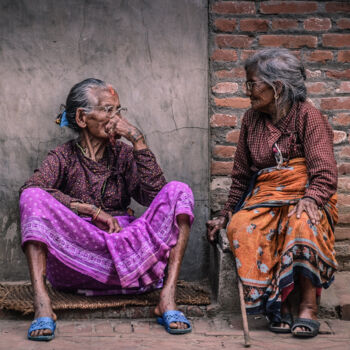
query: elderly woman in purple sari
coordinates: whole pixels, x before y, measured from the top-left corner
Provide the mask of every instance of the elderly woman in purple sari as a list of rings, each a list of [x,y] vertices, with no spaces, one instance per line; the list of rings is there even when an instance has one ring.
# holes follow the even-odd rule
[[[58,117],[57,122],[62,126],[67,126],[78,132],[79,137],[64,144],[49,152],[45,160],[21,189],[20,204],[22,239],[22,246],[27,258],[33,288],[35,317],[28,331],[28,340],[51,340],[54,336],[56,319],[46,287],[46,277],[54,288],[65,291],[82,293],[88,295],[138,294],[161,288],[159,303],[154,310],[158,323],[162,324],[169,333],[186,333],[191,331],[191,325],[184,315],[177,310],[175,299],[176,285],[192,222],[194,201],[192,191],[186,184],[174,181],[167,183],[154,155],[147,145],[143,134],[124,117],[118,94],[112,86],[98,79],[87,79],[73,86],[67,98],[65,109]],[[139,218],[135,218],[129,207],[132,198],[148,209]],[[128,140],[132,146],[122,142],[120,138]]]

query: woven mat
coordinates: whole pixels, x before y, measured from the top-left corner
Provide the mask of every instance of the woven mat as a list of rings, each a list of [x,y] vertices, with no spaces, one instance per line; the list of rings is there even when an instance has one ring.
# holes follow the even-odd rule
[[[48,285],[48,290],[52,305],[54,310],[91,309],[91,310],[105,308],[114,307],[118,308],[128,306],[150,306],[157,305],[159,298],[159,290],[139,295],[134,295],[96,296],[90,297],[69,293],[60,292]],[[30,283],[17,285],[6,285],[0,284],[0,309],[18,311],[27,314],[33,312],[33,291]],[[190,305],[206,305],[210,304],[209,292],[202,286],[195,282],[178,281],[176,300],[177,304]]]

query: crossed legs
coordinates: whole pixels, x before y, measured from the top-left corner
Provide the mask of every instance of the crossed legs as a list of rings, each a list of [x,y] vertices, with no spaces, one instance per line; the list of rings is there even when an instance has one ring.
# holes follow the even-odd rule
[[[35,319],[39,317],[50,317],[55,321],[57,318],[52,308],[50,299],[47,292],[45,283],[46,273],[46,263],[47,249],[45,244],[35,241],[28,241],[25,246],[25,253],[27,258],[31,280],[34,292],[34,303]],[[179,228],[179,232],[177,244],[171,249],[169,258],[168,269],[168,276],[164,286],[160,294],[160,298],[159,303],[154,311],[156,315],[161,316],[165,311],[174,310],[176,309],[175,297],[176,287],[181,265],[188,240],[190,231],[190,223],[188,215],[184,214],[177,215],[177,221]],[[51,334],[51,330],[47,329],[37,330],[32,332],[31,336],[35,337],[38,336]],[[186,324],[177,322],[170,325],[173,328],[183,329],[188,327]]]

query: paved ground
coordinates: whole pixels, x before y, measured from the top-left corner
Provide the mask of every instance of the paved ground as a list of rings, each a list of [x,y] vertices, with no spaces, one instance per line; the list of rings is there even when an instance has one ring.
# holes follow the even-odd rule
[[[241,330],[240,316],[234,315],[223,315],[212,318],[192,318],[193,332],[186,335],[169,335],[152,319],[139,319],[135,320],[125,319],[112,319],[76,320],[72,321],[62,320],[58,322],[55,339],[48,343],[34,342],[26,340],[26,334],[30,321],[22,319],[18,320],[12,320],[4,319],[0,320],[0,350],[71,350],[122,350],[126,349],[179,350],[185,350],[199,349],[203,350],[232,349],[243,349],[243,334]],[[350,321],[343,321],[336,319],[322,320],[321,330],[322,334],[312,339],[296,339],[289,334],[285,335],[277,335],[266,330],[266,321],[262,318],[249,318],[252,349],[284,349],[288,350],[299,349],[335,350],[339,349],[343,350],[350,349]]]

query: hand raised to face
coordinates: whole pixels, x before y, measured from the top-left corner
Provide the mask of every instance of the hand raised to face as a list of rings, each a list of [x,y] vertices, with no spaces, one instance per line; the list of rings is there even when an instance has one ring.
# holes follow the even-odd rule
[[[114,143],[116,138],[123,137],[125,138],[134,144],[135,143],[142,138],[143,138],[143,134],[125,118],[121,114],[115,113],[111,118],[105,128],[106,132],[109,136],[111,143]]]

